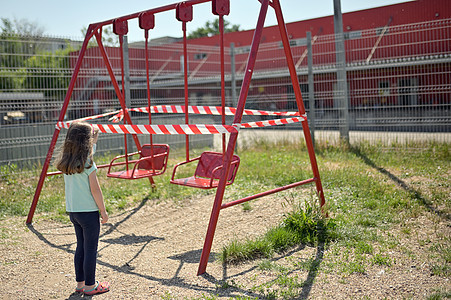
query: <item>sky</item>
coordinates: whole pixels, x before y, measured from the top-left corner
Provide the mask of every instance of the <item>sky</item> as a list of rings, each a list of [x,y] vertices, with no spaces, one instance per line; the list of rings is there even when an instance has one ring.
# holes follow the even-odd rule
[[[11,20],[24,20],[35,24],[43,29],[44,35],[79,40],[83,39],[82,30],[90,24],[112,19],[134,13],[178,2],[169,0],[87,0],[67,1],[45,0],[0,0],[0,18],[7,18]],[[283,14],[286,23],[326,16],[334,14],[333,0],[280,0]],[[260,2],[256,0],[230,0],[230,14],[224,18],[233,25],[239,25],[241,30],[247,30],[255,28],[260,6]],[[174,11],[159,14],[155,15],[155,28],[150,31],[150,38],[156,38],[164,36],[182,37],[181,23],[176,20]],[[341,9],[343,13],[404,2],[409,0],[341,0]],[[195,5],[193,12],[193,21],[187,24],[188,32],[204,26],[206,22],[214,20],[215,16],[211,14],[211,3]],[[136,21],[130,21],[128,25],[129,29],[128,38],[129,42],[144,40],[144,33],[139,27]],[[265,26],[276,25],[276,20],[273,10],[269,8]]]

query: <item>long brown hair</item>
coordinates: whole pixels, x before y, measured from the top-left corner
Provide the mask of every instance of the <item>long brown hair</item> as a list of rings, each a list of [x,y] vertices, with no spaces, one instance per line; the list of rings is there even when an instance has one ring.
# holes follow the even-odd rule
[[[93,164],[92,156],[93,138],[97,132],[88,124],[80,122],[75,122],[70,125],[64,142],[62,146],[62,150],[60,156],[56,162],[56,168],[65,174],[69,175],[83,172],[85,168],[90,168]]]

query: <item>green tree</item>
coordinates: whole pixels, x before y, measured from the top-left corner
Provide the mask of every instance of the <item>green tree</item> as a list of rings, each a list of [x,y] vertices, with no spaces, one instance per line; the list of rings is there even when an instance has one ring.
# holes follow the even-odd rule
[[[119,37],[113,33],[112,26],[104,26],[102,29],[102,42],[104,46],[116,47],[119,46]],[[97,46],[97,42],[95,38],[92,38],[89,43],[87,47],[95,47]],[[83,36],[86,36],[87,28],[83,28],[82,27],[81,32]]]
[[[23,81],[22,87],[27,90],[41,90],[47,98],[59,99],[63,98],[70,81],[71,74],[70,63],[70,52],[76,51],[68,44],[66,48],[62,50],[57,50],[53,53],[48,51],[43,51],[27,59],[24,67],[26,76]]]
[[[219,34],[219,19],[215,19],[214,21],[207,21],[204,26],[196,29],[188,34],[187,39],[191,39],[209,36],[213,36]],[[240,30],[239,25],[232,25],[226,20],[224,20],[224,32],[233,32],[238,31]]]
[[[44,30],[38,24],[24,20],[1,18],[0,31],[0,70],[0,91],[41,91],[47,97],[59,99],[69,84],[70,77],[69,53],[75,50],[68,43],[64,50],[59,50],[52,52],[45,49],[45,46],[49,44],[49,40],[43,36]]]
[[[19,19],[21,20],[15,18],[11,20],[7,18],[1,18],[2,23],[0,26],[2,34],[14,34],[22,36],[35,37],[42,37],[44,33],[44,28],[36,22],[31,22],[25,19]]]
[[[42,27],[37,24],[23,19],[21,20],[15,19],[11,20],[7,18],[1,18],[0,27],[0,91],[10,91],[22,88],[23,81],[26,76],[25,72],[23,68],[27,59],[31,56],[35,55],[40,50],[42,45],[39,41],[44,31]]]

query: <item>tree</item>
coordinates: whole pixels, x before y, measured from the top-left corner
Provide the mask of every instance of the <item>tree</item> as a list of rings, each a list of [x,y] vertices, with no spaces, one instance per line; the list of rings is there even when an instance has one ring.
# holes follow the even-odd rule
[[[39,41],[44,31],[43,28],[34,22],[30,22],[24,19],[19,20],[15,19],[11,20],[7,18],[1,18],[0,29],[0,53],[2,54],[0,57],[0,91],[11,91],[23,88],[23,83],[26,76],[26,72],[24,69],[27,59],[39,52],[42,44]]]
[[[119,37],[115,34],[114,34],[112,30],[112,26],[103,26],[102,31],[102,42],[104,46],[117,47],[119,44]],[[91,39],[88,45],[89,47],[93,47],[97,46],[97,42],[95,39]],[[87,28],[83,28],[82,27],[81,32],[83,36],[86,36],[87,30]]]
[[[43,35],[44,31],[43,27],[39,25],[39,24],[35,22],[31,22],[25,19],[21,19],[19,20],[15,18],[11,20],[7,18],[1,18],[2,23],[0,27],[2,35],[6,34],[23,36],[34,37],[40,37]]]
[[[203,37],[207,37],[213,36],[219,34],[219,19],[215,19],[214,21],[208,21],[206,22],[204,27],[201,27],[189,33],[187,37],[189,39],[191,39]],[[239,25],[230,25],[230,22],[224,20],[224,32],[233,32],[238,31],[240,30]]]
[[[46,97],[55,98],[61,98],[62,93],[67,87],[69,83],[69,79],[65,71],[70,70],[69,59],[69,53],[75,50],[70,47],[69,42],[64,50],[58,50],[53,53],[45,49],[45,45],[48,44],[48,39],[43,36],[44,29],[36,23],[28,21],[24,19],[18,20],[16,19],[12,20],[5,18],[1,18],[0,31],[0,70],[0,91],[23,91],[38,90],[43,92]]]
[[[67,75],[69,70],[71,69],[69,60],[71,52],[76,51],[68,43],[67,47],[61,50],[57,50],[53,53],[46,51],[33,56],[26,60],[24,68],[26,71],[26,75],[23,81],[22,87],[27,90],[42,90],[47,98],[62,99],[64,96],[70,81],[70,76]]]

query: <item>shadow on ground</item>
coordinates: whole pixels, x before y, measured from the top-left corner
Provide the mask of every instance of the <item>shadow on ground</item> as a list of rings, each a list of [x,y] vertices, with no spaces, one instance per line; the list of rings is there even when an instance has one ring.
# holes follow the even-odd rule
[[[99,238],[108,245],[99,250],[99,252],[113,244],[129,245],[136,244],[142,244],[132,259],[123,265],[116,265],[103,261],[99,256],[98,264],[124,274],[135,276],[169,287],[179,287],[185,289],[189,289],[207,294],[218,295],[229,297],[239,296],[244,294],[252,298],[264,299],[265,295],[238,287],[225,284],[228,281],[248,273],[258,268],[253,266],[242,272],[229,276],[227,270],[227,265],[223,264],[223,271],[222,278],[217,278],[207,273],[200,275],[214,286],[203,286],[186,282],[183,278],[179,277],[180,272],[186,263],[192,264],[200,261],[202,249],[194,250],[178,254],[169,257],[167,258],[181,262],[178,267],[174,272],[173,278],[160,278],[147,274],[136,272],[134,267],[132,267],[132,263],[152,241],[159,240],[164,240],[164,238],[149,235],[139,236],[132,234],[122,234],[120,237],[112,238],[107,237],[114,232],[122,233],[118,229],[119,225],[125,222],[135,214],[147,203],[148,199],[146,197],[136,208],[123,214],[123,218],[119,221],[113,224],[106,224],[110,226]],[[323,259],[324,245],[319,245],[311,268],[309,271],[299,296],[303,299],[308,298],[320,264]],[[40,239],[44,243],[53,248],[69,253],[74,254],[74,243],[58,245],[53,242],[31,224],[27,224],[29,230]],[[305,246],[301,246],[285,253],[273,261],[279,260],[305,248]],[[76,299],[87,298],[80,294],[75,292],[66,298],[72,300]],[[214,261],[215,253],[210,254],[209,262]]]
[[[423,196],[420,192],[411,187],[404,181],[384,168],[376,165],[376,163],[363,153],[357,147],[352,147],[351,150],[356,156],[363,160],[365,164],[375,169],[392,180],[396,184],[410,194],[415,199],[420,203],[429,211],[436,214],[440,217],[445,218],[449,220],[451,219],[450,215],[440,210],[433,206],[432,201]]]

